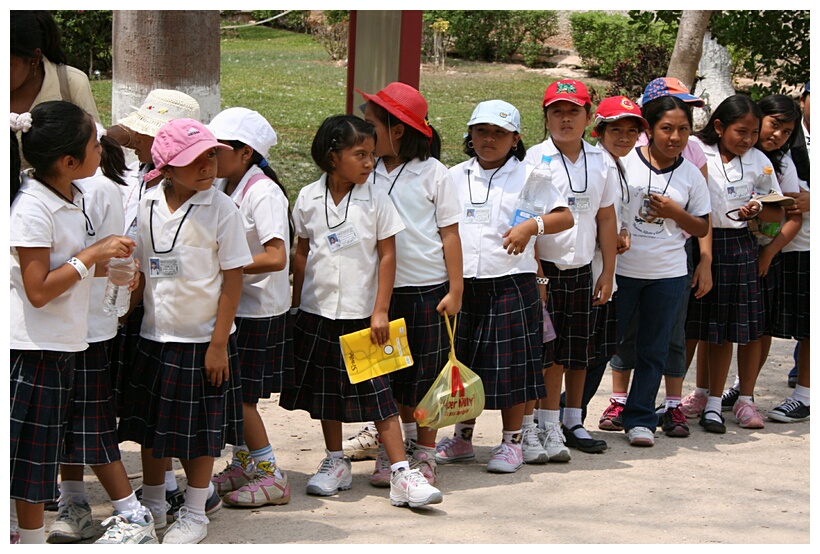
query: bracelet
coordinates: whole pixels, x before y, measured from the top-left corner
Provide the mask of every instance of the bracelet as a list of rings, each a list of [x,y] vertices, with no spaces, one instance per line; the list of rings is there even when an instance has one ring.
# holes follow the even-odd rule
[[[549,283],[549,279],[545,277],[536,277],[536,281],[537,285],[546,285]]]
[[[756,202],[758,204],[759,208],[757,213],[759,214],[761,213],[763,208],[763,204],[761,201],[754,198],[751,199]]]
[[[124,126],[120,124],[119,124],[114,125],[120,128],[124,131],[125,131],[129,138],[128,142],[125,144],[121,146],[125,147],[129,147],[134,139],[133,138],[130,131]]]
[[[540,215],[533,217],[538,227],[537,236],[542,236],[544,233],[544,224],[543,220]]]
[[[66,263],[72,266],[79,274],[81,280],[85,279],[89,275],[89,271],[83,262],[75,257],[71,257]]]

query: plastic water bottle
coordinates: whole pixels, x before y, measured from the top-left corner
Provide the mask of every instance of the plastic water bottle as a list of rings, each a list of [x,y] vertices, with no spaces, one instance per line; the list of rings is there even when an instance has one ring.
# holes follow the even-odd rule
[[[127,313],[129,306],[131,293],[129,289],[129,284],[133,277],[136,270],[136,263],[132,255],[126,258],[111,258],[109,262],[108,273],[108,279],[103,302],[103,311],[106,315],[120,317]],[[136,232],[135,225],[132,225],[126,234],[130,238],[135,239]]]
[[[540,163],[532,169],[520,194],[518,207],[514,215],[511,224],[512,227],[537,215],[542,215],[544,212],[552,184],[550,163],[551,159],[548,155],[543,155]]]

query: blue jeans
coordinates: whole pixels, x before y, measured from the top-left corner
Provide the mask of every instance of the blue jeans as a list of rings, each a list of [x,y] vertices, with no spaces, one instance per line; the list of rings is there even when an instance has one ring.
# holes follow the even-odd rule
[[[670,377],[685,377],[687,371],[686,356],[686,325],[688,306],[695,266],[692,242],[698,239],[690,237],[685,244],[685,248],[687,255],[687,273],[685,288],[683,292],[684,298],[679,307],[675,317],[675,322],[672,332],[667,360],[664,369],[664,375]],[[610,365],[613,371],[623,371],[632,370],[635,366],[635,337],[637,330],[636,320],[634,319],[625,333],[622,344],[619,344],[618,352],[612,359]]]
[[[653,430],[657,427],[658,419],[655,413],[655,402],[669,351],[669,345],[679,306],[684,299],[687,276],[662,279],[636,279],[617,275],[618,293],[617,311],[618,329],[618,348],[620,349],[626,331],[633,319],[637,318],[635,341],[636,359],[632,381],[623,413],[624,431],[640,426]]]

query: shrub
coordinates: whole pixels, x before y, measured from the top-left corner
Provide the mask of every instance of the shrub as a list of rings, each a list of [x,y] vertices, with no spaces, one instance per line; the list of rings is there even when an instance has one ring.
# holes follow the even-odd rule
[[[639,98],[643,93],[645,86],[651,81],[659,76],[666,75],[671,57],[671,50],[664,45],[648,44],[640,44],[636,56],[617,63],[611,74],[612,85],[608,92],[608,96],[623,95],[633,99]]]
[[[665,46],[670,52],[674,45],[675,35],[668,32],[666,24],[653,22],[640,26],[631,23],[630,18],[624,16],[599,12],[581,12],[570,15],[570,21],[573,44],[586,66],[595,76],[610,78],[618,63],[637,57],[639,45],[652,45]],[[665,67],[662,74],[666,72]]]
[[[84,71],[91,77],[96,69],[105,73],[110,72],[112,61],[112,10],[54,10],[52,14],[62,34],[62,46],[68,59],[68,65],[75,67]]]
[[[544,48],[543,41],[556,33],[557,25],[557,13],[553,11],[521,10],[472,10],[468,11],[450,10],[424,11],[424,38],[423,43],[427,45],[426,55],[430,56],[433,41],[431,25],[438,20],[449,23],[448,34],[454,55],[467,60],[496,61],[511,61],[517,56],[522,56],[525,64],[529,66],[535,65]]]
[[[321,20],[310,23],[310,30],[313,38],[321,44],[333,60],[342,60],[347,58],[348,52],[349,22],[349,11],[341,10],[324,10],[321,16]]]

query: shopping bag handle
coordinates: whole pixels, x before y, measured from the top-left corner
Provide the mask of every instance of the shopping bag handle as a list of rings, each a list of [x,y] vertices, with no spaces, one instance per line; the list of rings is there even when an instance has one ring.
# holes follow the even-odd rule
[[[457,319],[457,315],[453,315],[453,322],[451,327],[449,316],[445,310],[442,316],[444,316],[447,329],[450,340],[451,346],[451,350],[454,350],[454,334],[452,329],[456,327]]]

